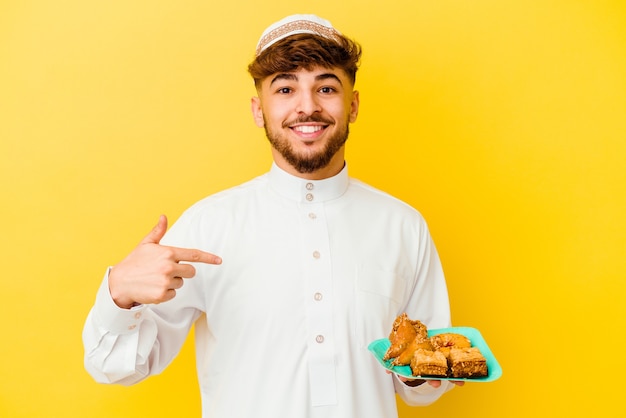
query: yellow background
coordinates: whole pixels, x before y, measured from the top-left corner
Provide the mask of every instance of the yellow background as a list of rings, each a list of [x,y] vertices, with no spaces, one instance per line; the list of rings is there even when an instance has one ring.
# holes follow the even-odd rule
[[[489,384],[467,384],[426,409],[400,406],[401,416],[447,416],[494,417],[573,416],[616,417],[623,405],[626,245],[626,4],[620,0],[488,0],[318,1],[301,8],[292,1],[38,0],[0,1],[0,249],[2,280],[0,295],[0,417],[138,417],[199,416],[199,397],[190,342],[166,373],[130,388],[95,384],[83,369],[81,329],[106,267],[128,253],[165,212],[172,220],[197,199],[265,172],[271,163],[264,133],[253,124],[248,101],[255,92],[246,72],[258,36],[268,24],[290,13],[315,12],[364,45],[363,65],[357,81],[362,103],[359,119],[352,127],[348,153],[351,174],[412,204],[426,216],[441,254],[449,284],[454,324],[478,327],[505,370],[502,379]]]

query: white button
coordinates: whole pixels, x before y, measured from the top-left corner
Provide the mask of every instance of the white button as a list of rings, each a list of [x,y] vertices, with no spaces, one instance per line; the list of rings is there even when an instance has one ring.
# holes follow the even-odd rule
[[[317,335],[315,339],[317,343],[321,343],[320,344],[324,342],[324,336],[322,335]]]
[[[309,218],[312,219],[316,219],[317,215],[316,214],[311,212],[311,213],[308,214]]]
[[[142,313],[140,312],[136,312],[134,316],[135,319],[139,319],[142,315]]]
[[[312,183],[307,183],[306,185],[306,189],[309,190],[313,190],[314,186],[314,184]]]
[[[314,198],[313,194],[309,193],[307,193],[305,197],[307,201],[312,201]]]
[[[317,301],[321,301],[323,299],[323,295],[320,293],[318,292],[314,294],[314,299]]]
[[[129,326],[128,325],[128,330],[132,330],[136,328],[136,325],[134,324]]]
[[[320,254],[319,251],[314,251],[313,254],[312,254],[315,259],[319,259],[320,258]]]

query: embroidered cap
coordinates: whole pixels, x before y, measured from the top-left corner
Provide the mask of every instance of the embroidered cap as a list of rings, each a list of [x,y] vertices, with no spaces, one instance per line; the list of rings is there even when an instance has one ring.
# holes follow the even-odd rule
[[[256,52],[257,57],[267,48],[280,40],[295,34],[308,33],[321,36],[330,39],[335,39],[342,34],[335,29],[329,21],[312,14],[295,14],[287,17],[269,26],[263,33],[257,45]]]

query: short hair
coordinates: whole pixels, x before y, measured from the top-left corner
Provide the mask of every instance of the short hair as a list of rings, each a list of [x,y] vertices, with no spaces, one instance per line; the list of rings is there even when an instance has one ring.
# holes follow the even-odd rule
[[[354,86],[359,65],[362,51],[358,43],[344,36],[337,36],[334,40],[322,36],[304,33],[306,34],[296,34],[280,40],[261,52],[248,67],[248,71],[254,80],[255,84],[258,88],[263,79],[273,74],[291,72],[301,69],[310,70],[317,66],[328,68],[336,67],[345,71]]]

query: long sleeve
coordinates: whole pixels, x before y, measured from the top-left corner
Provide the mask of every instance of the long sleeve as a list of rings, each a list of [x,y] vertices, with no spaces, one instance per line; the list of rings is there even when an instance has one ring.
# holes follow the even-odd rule
[[[113,302],[108,289],[108,270],[97,294],[95,303],[86,320],[83,331],[83,341],[85,352],[84,360],[86,369],[95,380],[101,383],[115,383],[130,385],[140,381],[149,375],[160,373],[175,356],[182,345],[192,323],[195,318],[191,312],[181,316],[179,312],[175,322],[169,322],[164,318],[159,316],[148,306],[139,306],[129,310],[120,308]]]
[[[446,283],[438,254],[427,227],[424,222],[424,226],[420,236],[420,240],[416,279],[414,287],[405,310],[411,318],[418,318],[427,324],[430,329],[450,327],[451,323],[449,301]],[[405,403],[412,406],[423,406],[433,403],[446,392],[454,388],[453,384],[444,380],[439,388],[434,388],[428,384],[412,387],[405,384],[394,375],[394,385],[396,392]]]

